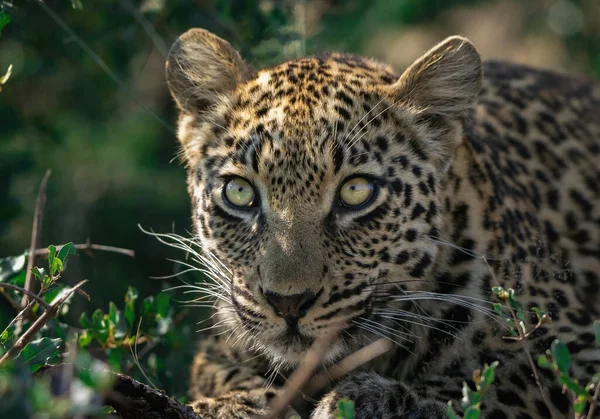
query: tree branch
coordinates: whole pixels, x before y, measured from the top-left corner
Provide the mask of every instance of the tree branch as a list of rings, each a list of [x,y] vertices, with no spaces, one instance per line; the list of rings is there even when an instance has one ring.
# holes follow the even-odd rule
[[[135,257],[135,251],[130,249],[122,248],[118,247],[95,244],[90,243],[89,238],[86,243],[82,244],[75,244],[74,248],[78,250],[85,251],[93,250],[109,252],[116,253],[131,257]],[[36,256],[44,256],[49,254],[48,249],[42,248],[38,248],[32,253]],[[62,246],[58,246],[56,251],[59,251]]]
[[[69,290],[61,297],[52,304],[49,309],[44,312],[20,337],[4,355],[0,360],[0,364],[1,364],[8,359],[16,357],[25,346],[32,340],[45,324],[47,324],[51,319],[57,315],[62,304],[75,292],[88,281],[87,280],[83,280]]]
[[[14,290],[22,293],[27,295],[36,301],[47,310],[51,309],[51,306],[42,298],[35,293],[21,287],[7,283],[1,283],[0,281],[0,288],[6,288]]]
[[[29,255],[33,255],[28,258],[26,273],[26,277],[24,286],[25,290],[32,292],[33,290],[33,277],[31,271],[34,266],[35,260],[35,250],[40,247],[40,237],[42,226],[44,209],[46,201],[46,192],[48,180],[51,173],[51,169],[47,169],[40,185],[36,201],[32,230]],[[25,293],[22,299],[21,304],[22,308],[28,306],[30,294]]]

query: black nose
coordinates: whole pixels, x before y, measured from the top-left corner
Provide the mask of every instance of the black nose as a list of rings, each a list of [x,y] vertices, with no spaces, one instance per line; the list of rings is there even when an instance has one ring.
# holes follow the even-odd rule
[[[309,290],[303,292],[298,294],[286,295],[279,294],[269,290],[263,290],[261,289],[264,296],[274,310],[276,314],[284,318],[289,323],[295,323],[299,318],[303,317],[314,304],[322,292],[322,289],[316,294]]]

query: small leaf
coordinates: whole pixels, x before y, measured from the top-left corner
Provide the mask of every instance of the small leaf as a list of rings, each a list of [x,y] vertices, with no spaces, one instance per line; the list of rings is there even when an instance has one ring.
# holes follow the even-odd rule
[[[483,373],[481,375],[481,385],[484,386],[488,386],[492,384],[494,382],[495,378],[495,371],[499,364],[499,361],[495,361],[490,365],[488,367],[487,363],[484,367]]]
[[[481,413],[480,409],[478,407],[474,406],[469,406],[471,407],[467,408],[463,416],[464,419],[477,419],[480,417]]]
[[[587,397],[588,393],[586,389],[583,387],[576,381],[564,373],[559,375],[559,383],[567,388],[573,392],[578,396]]]
[[[166,318],[170,308],[170,296],[165,293],[161,293],[156,296],[154,301],[153,308],[158,318]]]
[[[521,303],[516,300],[514,291],[511,287],[509,290],[509,298],[508,296],[509,303],[512,309],[516,311],[516,315],[517,317],[520,321],[524,321],[524,313],[523,308]]]
[[[125,337],[127,331],[127,327],[121,311],[117,309],[116,305],[112,302],[109,303],[109,318],[111,326],[114,330],[114,339],[121,339]]]
[[[336,415],[336,419],[354,419],[355,415],[355,407],[353,401],[346,398],[343,398],[338,401]]]
[[[2,29],[12,21],[11,16],[4,12],[0,12],[0,34],[2,30]]]
[[[56,248],[54,245],[50,245],[48,248],[49,253],[48,256],[48,262],[50,270],[50,274],[54,276],[53,269],[56,252]]]
[[[578,396],[574,402],[574,407],[575,413],[577,414],[577,418],[581,416],[585,410],[587,405],[587,397],[582,396]]]
[[[92,342],[93,338],[91,334],[86,330],[84,330],[78,339],[79,347],[84,348],[90,344]]]
[[[448,401],[447,415],[448,419],[459,419],[458,415],[456,413],[453,408],[452,403],[451,401]]]
[[[52,339],[45,337],[34,341],[33,341],[26,345],[20,353],[21,358],[30,366],[31,372],[34,372],[43,366],[49,363],[57,362],[59,359],[59,348],[62,342],[62,339]]]
[[[593,324],[593,328],[595,336],[595,341],[597,345],[600,345],[600,320],[595,320]]]
[[[128,327],[130,328],[133,326],[135,317],[135,303],[138,297],[138,293],[137,289],[133,287],[129,287],[125,296],[125,305],[124,316],[127,322]]]
[[[154,301],[154,297],[152,296],[148,296],[143,300],[142,305],[142,317],[143,317],[147,316],[150,312],[153,306]]]
[[[538,308],[536,307],[532,307],[532,310],[535,314],[538,319],[538,320],[542,320],[546,318],[547,318],[547,314]]]
[[[110,335],[110,327],[108,319],[108,316],[104,314],[101,310],[97,309],[92,315],[92,323],[93,327],[92,331],[97,339],[102,345],[106,344]]]
[[[70,242],[62,246],[58,253],[57,258],[62,261],[63,266],[63,270],[67,268],[67,264],[68,256],[72,254],[76,256],[76,250],[73,243],[71,242]]]
[[[124,357],[125,353],[125,349],[122,347],[118,347],[116,348],[112,348],[107,351],[107,360],[113,372],[120,372],[121,368],[122,361]]]
[[[45,272],[43,268],[41,268],[35,267],[31,269],[31,271],[35,278],[41,282],[43,281],[46,275],[45,276]]]
[[[547,356],[545,355],[539,355],[537,358],[537,365],[542,368],[547,369],[553,369]]]
[[[559,371],[563,373],[568,374],[569,369],[571,362],[571,355],[567,347],[564,343],[557,339],[551,343],[551,350],[552,356],[555,361]]]
[[[86,313],[82,313],[79,318],[79,323],[84,329],[88,329],[92,327],[92,323],[89,318],[88,318]]]
[[[52,276],[56,276],[60,274],[64,269],[63,263],[60,259],[56,258],[54,258],[51,266],[51,270]]]

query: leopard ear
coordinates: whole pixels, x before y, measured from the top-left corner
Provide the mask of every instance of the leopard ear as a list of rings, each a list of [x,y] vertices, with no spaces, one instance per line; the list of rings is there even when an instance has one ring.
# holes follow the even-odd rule
[[[181,111],[191,114],[200,115],[216,103],[224,95],[234,90],[236,86],[249,78],[251,74],[251,70],[238,53],[228,42],[203,29],[191,29],[179,37],[170,49],[166,64],[166,79],[172,95]]]
[[[419,113],[444,116],[458,116],[476,104],[482,81],[482,67],[480,55],[471,42],[465,38],[458,36],[451,36],[424,54],[406,70],[392,87],[394,99]]]

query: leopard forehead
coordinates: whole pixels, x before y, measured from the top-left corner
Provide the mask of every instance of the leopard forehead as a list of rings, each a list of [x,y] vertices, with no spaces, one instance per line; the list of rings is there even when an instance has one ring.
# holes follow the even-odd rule
[[[238,175],[260,183],[271,189],[270,202],[273,207],[284,201],[296,201],[301,198],[320,199],[319,191],[330,194],[344,177],[362,173],[378,176],[384,175],[384,162],[395,144],[395,157],[401,156],[403,149],[414,144],[402,140],[419,135],[410,124],[412,118],[398,109],[390,109],[392,101],[380,87],[388,86],[398,78],[389,67],[361,57],[339,54],[294,60],[272,68],[259,71],[253,78],[238,86],[233,93],[217,107],[211,117],[200,121],[192,118],[184,119],[180,129],[188,136],[203,139],[198,148],[197,159],[191,164],[196,166],[195,181],[207,183],[207,187],[212,187],[211,181],[219,176]]]

